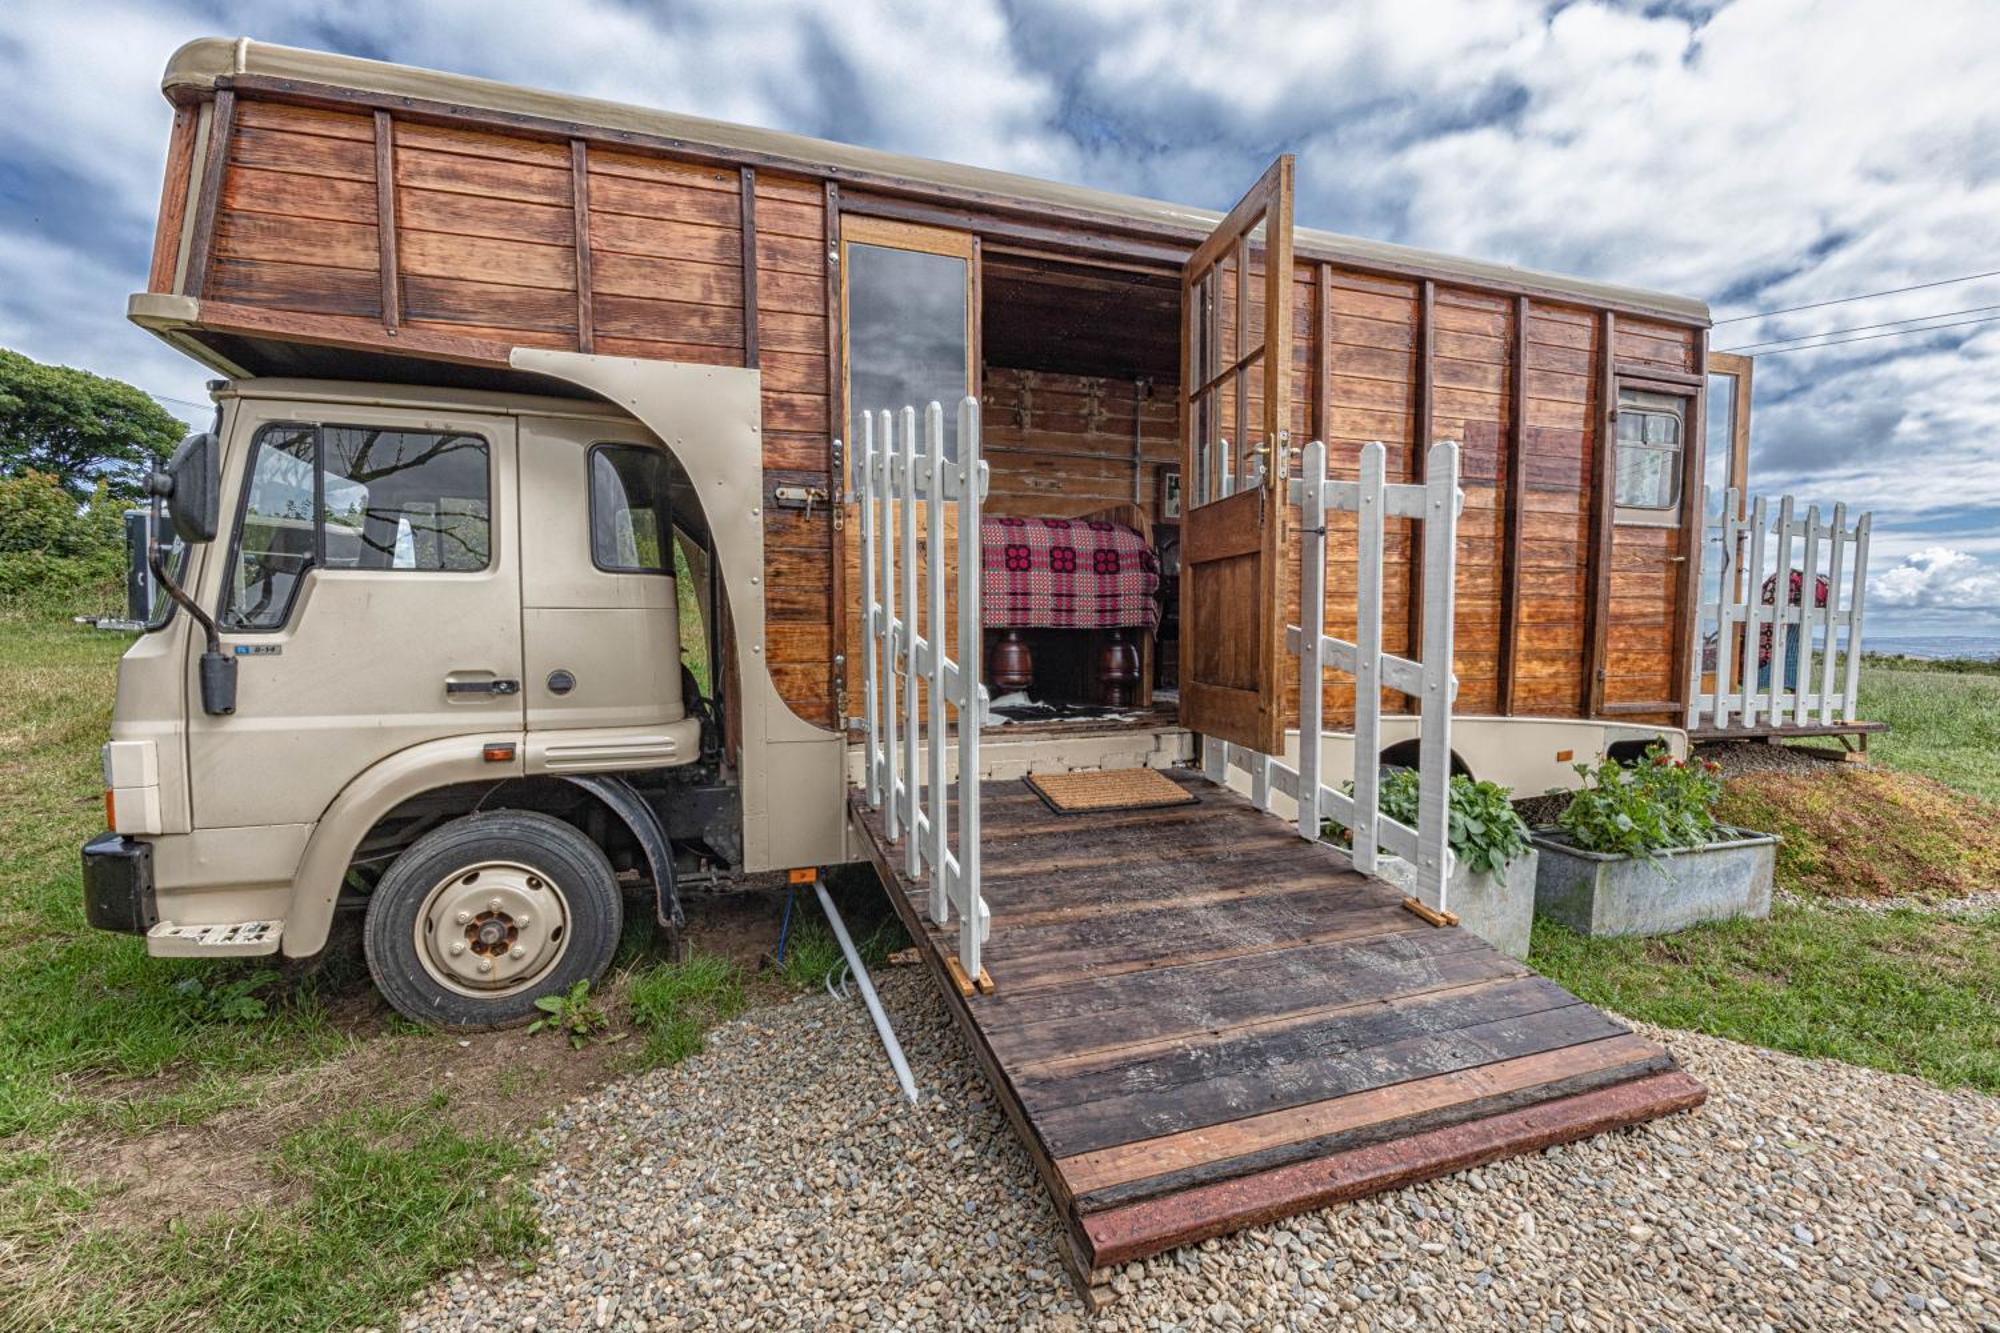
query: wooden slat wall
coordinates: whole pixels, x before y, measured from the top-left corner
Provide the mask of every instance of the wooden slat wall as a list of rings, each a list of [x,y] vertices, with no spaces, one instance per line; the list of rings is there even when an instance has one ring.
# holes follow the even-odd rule
[[[756,348],[763,384],[767,627],[768,664],[781,694],[802,717],[829,727],[835,724],[833,657],[833,565],[838,556],[831,503],[817,503],[810,514],[776,508],[774,488],[785,484],[832,491],[830,474],[829,307],[825,195],[821,183],[759,172],[754,181],[757,333]]]
[[[829,489],[837,330],[831,327],[828,188],[822,180],[678,160],[660,152],[407,120],[392,112],[380,138],[374,112],[313,109],[254,97],[216,108],[225,161],[188,191],[193,118],[177,119],[150,285],[170,284],[179,246],[165,220],[176,208],[196,213],[185,289],[206,299],[293,316],[345,316],[416,340],[437,335],[723,365],[757,364],[763,373],[769,664],[782,694],[802,716],[830,725],[837,715],[831,656],[858,639],[837,640],[834,510],[779,510],[773,493],[780,484]],[[1606,705],[1671,700],[1681,531],[1614,524],[1607,540],[1612,567],[1601,621],[1591,625],[1592,487],[1609,388],[1620,375],[1695,385],[1700,335],[1687,327],[1431,283],[1425,326],[1425,283],[1307,262],[1295,267],[1293,443],[1323,431],[1336,475],[1354,476],[1362,444],[1384,442],[1392,476],[1416,476],[1421,445],[1450,437],[1465,444],[1457,658],[1461,710],[1574,716],[1589,705],[1593,648],[1599,648]],[[1132,498],[1132,383],[993,368],[984,382],[994,512],[1075,513]],[[1174,385],[1158,384],[1142,407],[1141,503],[1153,505],[1159,466],[1178,459]],[[1391,521],[1386,563],[1385,647],[1407,653],[1413,571],[1409,526]],[[1327,591],[1329,633],[1353,635],[1352,519],[1336,516]],[[1326,716],[1336,725],[1352,715],[1351,689],[1329,685]],[[1224,272],[1224,337],[1237,319],[1233,272]],[[1264,320],[1260,295],[1246,309],[1253,342]],[[1233,436],[1234,392],[1220,394],[1226,431]],[[1296,566],[1284,573],[1288,601],[1296,606]]]

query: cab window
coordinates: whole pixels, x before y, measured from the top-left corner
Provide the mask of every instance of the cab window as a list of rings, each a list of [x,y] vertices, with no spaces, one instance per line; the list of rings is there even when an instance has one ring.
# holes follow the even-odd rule
[[[1680,506],[1685,399],[1663,394],[1626,390],[1620,396],[1616,419],[1615,503],[1621,519],[1658,522],[1671,521]]]
[[[489,566],[491,546],[489,447],[482,437],[463,433],[402,431],[360,426],[267,425],[257,436],[232,554],[222,627],[237,632],[271,631],[285,625],[305,572],[312,567],[368,571],[475,572]]]

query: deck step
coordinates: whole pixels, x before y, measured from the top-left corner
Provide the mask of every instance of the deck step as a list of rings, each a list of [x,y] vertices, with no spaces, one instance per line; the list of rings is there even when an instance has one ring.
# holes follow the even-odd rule
[[[147,932],[148,953],[156,957],[228,957],[268,955],[278,951],[284,928],[284,920],[259,920],[250,922],[192,925],[161,921]]]
[[[1688,1074],[1674,1070],[1485,1118],[1085,1215],[1080,1220],[1091,1267],[1101,1269],[1307,1211],[1355,1200],[1503,1159],[1556,1146],[1693,1108],[1706,1100],[1706,1089]]]

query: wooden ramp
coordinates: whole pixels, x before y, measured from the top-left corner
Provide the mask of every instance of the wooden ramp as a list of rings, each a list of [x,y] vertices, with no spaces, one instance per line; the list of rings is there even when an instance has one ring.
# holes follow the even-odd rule
[[[1402,892],[1353,870],[1342,852],[1299,839],[1289,826],[1190,770],[1173,772],[1197,803],[1145,810],[1060,816],[1018,780],[984,784],[984,890],[993,920],[983,959],[995,989],[965,997],[946,971],[955,936],[929,924],[925,888],[904,878],[902,849],[885,843],[879,818],[856,794],[851,812],[876,867],[1066,1223],[1078,1284],[1093,1301],[1110,1267],[1214,1235],[1694,1107],[1706,1094],[1663,1050],[1460,928],[1433,928],[1400,907]]]

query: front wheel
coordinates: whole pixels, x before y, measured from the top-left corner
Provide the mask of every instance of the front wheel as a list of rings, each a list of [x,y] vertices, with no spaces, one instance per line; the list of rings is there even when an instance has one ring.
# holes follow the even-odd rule
[[[536,999],[566,990],[579,980],[596,981],[612,961],[622,929],[622,902],[612,868],[601,850],[572,826],[545,814],[507,810],[466,816],[430,832],[401,854],[380,881],[367,908],[364,934],[367,962],[378,988],[394,1008],[413,1021],[442,1026],[503,1027],[534,1017]]]

